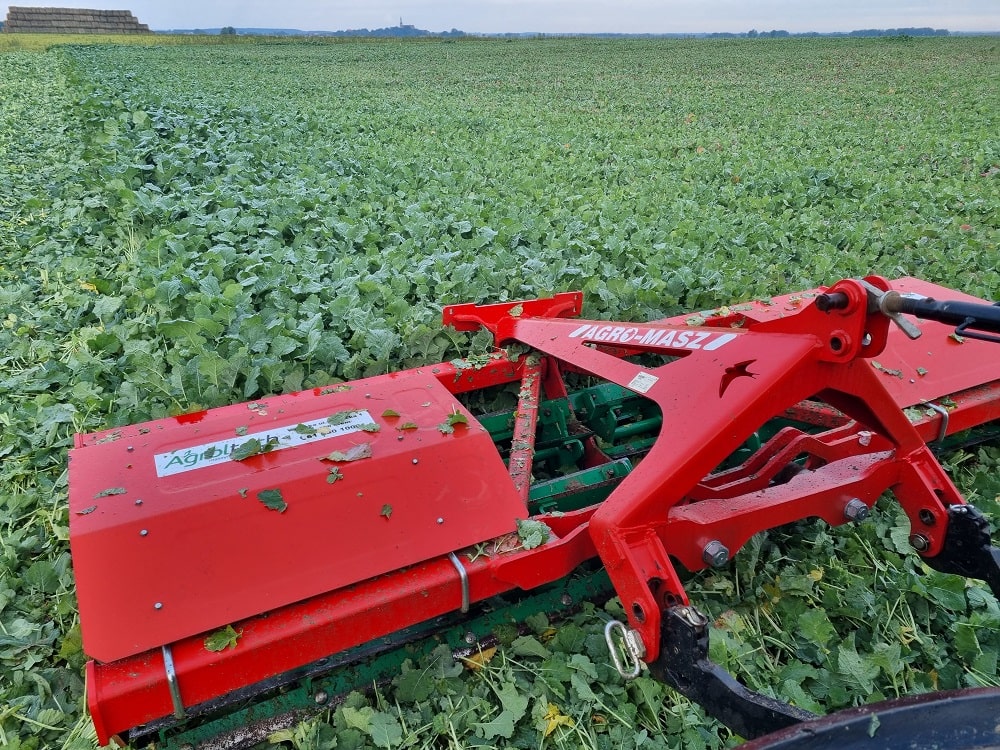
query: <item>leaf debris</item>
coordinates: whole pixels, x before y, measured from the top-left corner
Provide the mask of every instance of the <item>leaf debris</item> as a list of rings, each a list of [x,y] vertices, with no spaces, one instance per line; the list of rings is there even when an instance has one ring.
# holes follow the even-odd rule
[[[101,491],[94,495],[94,499],[97,499],[105,497],[126,494],[127,490],[123,487],[112,487]]]
[[[372,452],[371,443],[365,442],[350,447],[344,450],[335,450],[323,458],[326,460],[336,462],[351,462],[372,457]]]
[[[542,545],[549,540],[551,534],[551,530],[544,522],[533,519],[522,520],[516,518],[517,534],[521,544],[524,549],[532,549]]]
[[[280,489],[263,490],[257,493],[258,499],[263,503],[266,508],[276,511],[280,513],[284,513],[288,506],[283,497]]]
[[[236,649],[237,642],[243,631],[236,631],[231,624],[226,627],[216,631],[207,636],[204,640],[204,645],[205,649],[211,652],[220,652],[229,648]]]

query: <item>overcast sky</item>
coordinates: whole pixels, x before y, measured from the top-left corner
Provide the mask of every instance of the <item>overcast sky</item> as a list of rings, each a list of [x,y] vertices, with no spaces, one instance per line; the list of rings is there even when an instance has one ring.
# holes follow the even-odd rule
[[[867,28],[932,27],[960,31],[1000,31],[1000,0],[173,0],[21,0],[13,5],[45,7],[127,8],[153,29],[234,27],[296,28],[306,30],[333,30],[395,26],[401,22],[432,31],[459,29],[466,32],[621,33],[672,33],[785,29],[792,32],[817,31],[846,31]],[[0,7],[6,16],[6,3]]]

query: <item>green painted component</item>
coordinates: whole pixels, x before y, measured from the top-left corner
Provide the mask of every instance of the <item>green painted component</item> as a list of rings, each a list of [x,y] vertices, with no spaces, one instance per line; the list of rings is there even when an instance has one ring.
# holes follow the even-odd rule
[[[566,512],[583,508],[602,502],[632,470],[633,465],[626,457],[600,466],[587,469],[533,485],[529,495],[529,510],[532,514],[557,511]]]
[[[197,719],[197,725],[163,730],[156,741],[157,750],[178,750],[214,740],[258,722],[274,720],[277,730],[281,717],[290,716],[293,723],[323,709],[331,698],[387,680],[398,674],[405,659],[420,660],[444,642],[453,648],[469,647],[465,634],[474,633],[480,641],[492,636],[502,641],[504,632],[524,621],[530,615],[547,612],[556,616],[573,611],[582,601],[600,601],[614,594],[611,582],[603,568],[591,567],[577,572],[558,582],[526,594],[510,595],[491,600],[476,614],[463,616],[459,613],[432,621],[335,656],[334,672],[302,679],[290,687],[276,690],[253,705],[228,713]],[[324,701],[316,699],[323,692],[328,698]]]
[[[636,436],[643,436],[651,433],[658,434],[662,421],[661,417],[654,417],[636,421],[619,427],[614,431],[614,440],[626,440]]]
[[[616,445],[612,444],[601,444],[601,448],[610,458],[618,458],[634,456],[648,452],[656,441],[656,436],[644,439],[639,439],[621,443]]]

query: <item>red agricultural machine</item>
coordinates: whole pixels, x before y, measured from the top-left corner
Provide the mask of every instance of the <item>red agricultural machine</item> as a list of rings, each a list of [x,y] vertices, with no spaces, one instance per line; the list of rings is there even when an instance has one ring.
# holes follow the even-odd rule
[[[576,292],[516,303],[447,306],[443,322],[461,331],[490,330],[496,341],[493,353],[81,436],[70,454],[71,541],[87,667],[87,701],[100,739],[161,746],[245,747],[400,663],[393,656],[437,634],[455,643],[540,611],[556,612],[591,596],[619,596],[628,621],[606,623],[610,658],[626,680],[643,669],[691,698],[745,739],[772,735],[766,747],[802,747],[802,737],[836,736],[818,747],[863,747],[870,736],[870,707],[822,718],[751,691],[708,659],[708,618],[689,601],[678,573],[725,565],[755,533],[811,517],[833,526],[863,520],[879,496],[890,490],[909,517],[911,547],[934,569],[984,580],[1000,597],[1000,556],[982,514],[964,501],[935,457],[934,446],[991,438],[1000,413],[1000,307],[915,279],[845,279],[827,288],[647,324],[581,320],[582,296]],[[941,747],[995,747],[1000,692],[976,690],[877,707],[883,728],[947,710],[968,718],[936,722],[929,739]],[[510,393],[517,406],[503,413],[473,413],[500,392]],[[236,646],[215,651],[205,639],[220,633]]]

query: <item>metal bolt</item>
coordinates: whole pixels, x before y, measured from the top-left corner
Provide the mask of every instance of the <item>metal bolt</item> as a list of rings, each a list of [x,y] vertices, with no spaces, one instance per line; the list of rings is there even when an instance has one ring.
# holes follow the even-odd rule
[[[915,534],[909,537],[909,541],[912,547],[919,552],[924,552],[930,548],[930,541],[924,534]]]
[[[467,644],[471,645],[475,644],[478,640],[477,636],[472,632],[470,631],[465,634],[464,639]]]
[[[562,605],[567,606],[571,606],[574,602],[572,597],[568,594],[563,594],[561,597],[561,601]]]
[[[417,458],[413,458],[411,463],[415,465],[418,464],[418,460]]]
[[[141,499],[136,499],[134,504],[137,506],[141,506],[143,504],[143,500]]]
[[[142,529],[140,532],[140,536],[144,536],[143,537],[147,536],[149,532],[148,531],[147,529]]]
[[[163,608],[163,604],[161,602],[157,602],[153,604],[155,610],[160,610]]]
[[[713,540],[704,545],[702,558],[705,563],[714,568],[719,568],[726,564],[730,558],[730,553],[727,547],[718,540]]]
[[[129,446],[126,448],[127,452],[132,452],[134,451],[134,447],[133,446]]]
[[[858,523],[867,519],[870,514],[870,510],[866,504],[858,498],[854,498],[848,502],[844,509],[844,516],[848,521]]]
[[[327,692],[323,691],[319,691],[314,695],[314,700],[316,704],[321,705],[325,704],[329,700],[329,696]]]
[[[444,523],[444,521],[443,517],[438,517],[436,521],[439,525]]]

